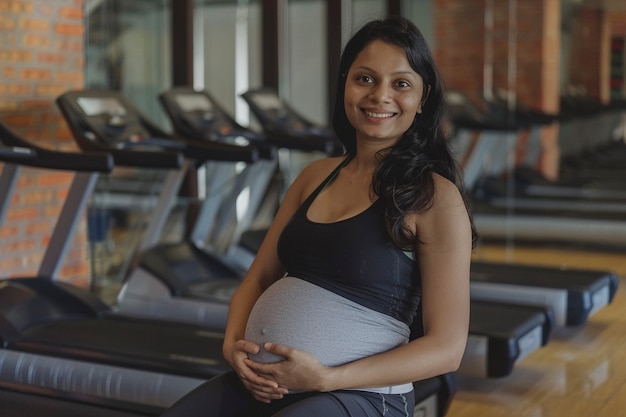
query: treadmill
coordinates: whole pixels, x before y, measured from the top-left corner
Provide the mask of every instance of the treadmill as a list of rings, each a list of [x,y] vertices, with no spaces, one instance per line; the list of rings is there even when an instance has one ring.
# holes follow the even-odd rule
[[[488,239],[505,239],[509,237],[529,241],[576,242],[586,244],[611,245],[623,246],[626,242],[626,220],[624,201],[614,200],[580,199],[565,197],[543,199],[535,197],[527,198],[516,195],[516,184],[511,175],[510,157],[513,153],[518,133],[522,130],[530,128],[529,119],[524,120],[522,124],[509,122],[505,120],[492,120],[488,115],[478,111],[461,93],[453,92],[451,103],[463,102],[464,112],[452,106],[452,120],[458,130],[452,142],[462,160],[466,161],[464,168],[466,189],[473,194],[474,221],[481,235]],[[510,179],[506,185],[493,186],[493,179],[508,174]],[[479,133],[471,147],[467,140],[468,132]],[[502,197],[497,196],[498,188]]]
[[[99,172],[109,172],[112,167],[110,155],[98,155],[41,150],[37,161],[42,167],[77,171],[36,277],[8,279],[0,282],[0,388],[45,391],[66,398],[78,398],[95,403],[106,401],[128,411],[152,412],[161,411],[207,379],[231,370],[222,358],[222,332],[194,326],[173,325],[153,320],[127,319],[113,313],[110,308],[90,293],[68,284],[57,282],[55,278]],[[136,164],[179,169],[183,157],[178,152],[152,151],[135,160]],[[29,144],[2,126],[0,138],[6,146],[30,148]],[[1,184],[12,184],[16,179],[3,179],[13,171],[4,169]]]
[[[211,175],[208,181],[208,195],[204,200],[198,217],[188,239],[174,243],[157,244],[154,234],[151,242],[145,242],[138,266],[125,282],[118,298],[118,310],[128,315],[185,321],[208,326],[224,326],[230,297],[248,268],[240,258],[246,254],[238,253],[230,242],[239,240],[239,236],[251,225],[258,210],[261,205],[275,173],[279,169],[277,150],[287,148],[308,151],[334,151],[336,145],[327,138],[321,137],[300,141],[275,140],[272,136],[261,135],[238,124],[207,91],[197,92],[190,88],[176,87],[162,93],[159,98],[163,107],[172,120],[176,134],[190,143],[225,143],[249,142],[263,149],[262,158],[254,163],[248,163],[236,177],[234,185],[225,193],[215,194],[212,190],[222,190],[223,178],[232,176],[233,164],[210,164]],[[235,219],[239,197],[244,190],[249,190],[248,206],[242,218]],[[151,222],[166,214],[162,209],[155,213]],[[162,195],[165,200],[175,198],[175,193],[171,191],[169,196]]]
[[[3,312],[0,321],[0,341],[2,345],[0,365],[0,401],[3,417],[17,417],[25,414],[46,417],[81,417],[87,415],[97,417],[135,417],[144,416],[149,407],[128,402],[113,395],[88,394],[89,387],[81,392],[66,389],[69,384],[81,382],[81,376],[71,374],[73,370],[79,371],[78,367],[71,369],[60,362],[52,363],[52,357],[37,354],[36,342],[28,348],[29,335],[19,335],[20,329],[14,328],[13,323],[21,320],[25,325],[28,318],[28,310],[39,310],[44,313],[46,306],[40,304],[28,305],[27,301],[12,298],[8,301],[3,299],[0,306]],[[113,167],[112,158],[105,154],[60,152],[50,150],[25,142],[0,123],[0,161],[4,162],[0,180],[0,222],[4,217],[22,166],[55,170],[70,170],[78,172],[110,172]],[[118,389],[142,389],[146,397],[150,396],[147,383],[139,383],[117,376]],[[171,402],[180,397],[176,392],[184,393],[184,387],[167,388],[153,391],[158,395],[166,395]],[[46,384],[45,366],[31,366],[34,359],[47,362],[51,371],[50,377],[58,377],[57,384]],[[0,291],[3,297],[15,286],[12,280],[0,281]],[[92,381],[82,378],[86,386],[94,387],[105,380],[94,374]],[[22,310],[13,310],[10,315],[5,315],[11,304],[22,304]],[[153,378],[159,376],[159,372],[148,372],[143,375]],[[116,382],[115,372],[109,372],[112,382]],[[125,393],[126,396],[136,396],[136,393]],[[20,361],[18,366],[13,362],[16,358]],[[26,347],[23,351],[16,344]],[[189,389],[198,384],[189,384]],[[91,371],[97,371],[98,364]],[[100,391],[107,386],[102,384]],[[14,291],[12,296],[19,297]]]
[[[548,306],[554,313],[556,326],[578,326],[584,324],[595,313],[609,304],[617,291],[620,278],[612,271],[532,266],[510,263],[501,263],[473,261],[471,265],[471,290],[472,300],[519,302]],[[469,191],[474,190],[483,175],[496,175],[507,169],[506,160],[514,146],[516,137],[520,130],[529,128],[539,122],[549,123],[554,120],[549,116],[534,116],[527,112],[524,116],[521,124],[509,122],[507,117],[488,118],[475,107],[462,93],[452,91],[447,94],[457,132],[454,138],[453,148],[458,152],[457,158],[464,161],[465,185]],[[483,234],[483,230],[477,220],[478,233]],[[479,212],[473,214],[480,219],[483,214]],[[493,160],[484,167],[487,157]]]
[[[614,132],[622,125],[622,115],[626,110],[616,106],[605,106],[586,100],[561,98],[561,112],[557,114],[547,114],[527,108],[523,103],[517,103],[515,109],[509,110],[505,100],[497,97],[486,102],[490,116],[502,120],[510,120],[526,124],[529,132],[529,139],[525,147],[527,155],[519,165],[510,170],[509,174],[513,179],[515,188],[512,198],[516,207],[541,209],[546,211],[563,209],[601,213],[622,212],[626,211],[626,188],[621,180],[621,175],[626,157],[626,147],[623,141],[616,140]],[[559,124],[559,145],[561,152],[560,178],[556,181],[549,181],[533,167],[539,158],[541,151],[540,136],[544,128],[555,123]],[[506,191],[502,179],[492,178],[485,179],[491,182],[492,195],[486,192],[489,203],[504,206],[511,202],[505,197]],[[500,155],[504,160],[509,155]]]

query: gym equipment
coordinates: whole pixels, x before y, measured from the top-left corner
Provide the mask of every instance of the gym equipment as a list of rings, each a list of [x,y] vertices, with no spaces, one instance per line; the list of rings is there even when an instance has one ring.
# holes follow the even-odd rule
[[[617,290],[619,279],[612,271],[567,269],[498,263],[472,262],[471,273],[471,283],[472,299],[487,301],[504,301],[536,304],[548,306],[555,314],[556,326],[577,326],[585,323],[589,317],[611,302]],[[518,124],[511,122],[515,119],[503,116],[491,118],[480,112],[461,92],[449,91],[448,96],[452,111],[452,117],[457,133],[454,139],[459,159],[465,162],[464,170],[468,191],[472,191],[483,176],[492,176],[499,175],[507,169],[507,160],[520,130],[529,128],[531,120],[542,120],[546,122],[552,120],[549,116],[533,117],[530,112],[525,112],[518,119],[523,119],[524,123]],[[481,204],[474,214],[479,233],[484,234],[480,222],[485,214]],[[508,213],[504,210],[500,210],[503,223],[509,222],[503,217]]]
[[[318,142],[322,138],[326,139],[327,146],[325,150],[328,155],[339,155],[343,153],[343,146],[336,137],[332,130],[315,124],[294,110],[288,103],[281,99],[275,90],[268,88],[250,89],[241,96],[248,104],[252,113],[260,123],[264,133],[278,143],[284,143],[286,148],[291,148],[287,144],[296,141],[302,143],[301,149],[317,150],[318,148],[306,144]]]
[[[177,87],[161,94],[160,100],[171,119],[176,133],[188,143],[246,142],[264,148],[264,159],[247,164],[236,176],[235,184],[225,193],[212,193],[212,189],[225,189],[220,184],[224,177],[232,177],[233,164],[211,164],[211,174],[208,180],[208,196],[204,200],[198,218],[188,239],[173,243],[160,243],[156,241],[162,227],[155,227],[150,240],[144,239],[138,265],[126,280],[118,298],[117,310],[129,315],[187,322],[209,326],[225,326],[229,299],[247,268],[239,258],[244,255],[236,252],[236,245],[229,245],[229,241],[236,241],[252,222],[278,166],[275,148],[288,146],[292,149],[325,151],[334,147],[326,137],[311,137],[304,141],[280,139],[276,141],[271,137],[258,134],[237,124],[207,92],[197,92],[189,88]],[[235,221],[233,217],[240,194],[249,189],[249,199],[245,215]],[[150,224],[164,224],[159,219],[167,217],[170,204],[159,204]],[[145,118],[130,106],[125,106],[126,119],[139,126]],[[229,233],[221,249],[207,243],[209,235],[224,235]],[[161,202],[172,201],[176,196],[176,190],[171,188],[161,193]],[[235,223],[234,231],[226,232],[222,226]],[[111,141],[105,138],[100,142],[102,146]],[[78,132],[84,136],[87,132]]]
[[[111,155],[63,152],[36,149],[37,159],[30,165],[42,168],[77,171],[36,277],[3,280],[0,284],[0,363],[0,388],[53,392],[60,398],[79,396],[82,400],[97,403],[107,402],[125,410],[145,412],[164,409],[204,381],[229,369],[221,358],[222,337],[220,332],[212,332],[208,329],[146,320],[128,320],[112,313],[111,309],[94,296],[76,287],[54,281],[90,192],[93,188],[99,172],[109,172],[113,167]],[[149,155],[136,160],[142,164],[178,168],[182,159],[179,153],[159,153],[151,162]],[[2,126],[0,137],[5,145],[30,148],[29,144]],[[17,170],[3,169],[1,184],[13,184],[15,179],[4,179],[10,174],[15,175]],[[32,158],[23,158],[25,164]]]
[[[471,295],[473,300],[522,303],[549,307],[553,312],[556,326],[566,327],[583,325],[596,313],[611,303],[619,287],[619,278],[613,271],[575,268],[561,268],[513,263],[503,263],[471,261]]]
[[[0,403],[2,406],[2,417],[21,417],[25,415],[43,417],[145,417],[151,414],[137,413],[122,410],[102,405],[96,405],[84,403],[77,399],[73,400],[55,398],[53,394],[45,393],[29,393],[7,390],[0,390]]]
[[[470,101],[460,93],[452,91],[448,95],[453,114],[452,119],[457,131],[453,139],[453,147],[457,152],[459,159],[464,161],[464,172],[466,189],[475,196],[472,202],[475,222],[482,237],[486,239],[504,239],[512,237],[521,240],[533,241],[576,242],[585,244],[622,245],[626,244],[626,218],[623,213],[624,201],[615,200],[573,199],[569,197],[534,198],[520,198],[516,193],[517,188],[511,172],[511,160],[519,131],[530,128],[528,118],[522,124],[490,119],[488,115],[478,111]],[[505,185],[493,186],[491,179],[507,175],[509,180]],[[496,198],[492,195],[496,189],[502,189],[503,198]]]

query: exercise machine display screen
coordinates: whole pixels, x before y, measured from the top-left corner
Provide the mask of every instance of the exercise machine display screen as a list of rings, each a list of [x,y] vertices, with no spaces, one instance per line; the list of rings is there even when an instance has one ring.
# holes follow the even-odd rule
[[[126,110],[118,100],[113,98],[77,97],[77,102],[80,107],[87,116],[93,116],[105,114],[108,115],[122,116],[126,115]]]
[[[180,94],[175,96],[175,100],[183,112],[206,111],[208,112],[213,110],[213,106],[209,99],[203,95],[187,94]]]
[[[279,98],[271,94],[256,94],[252,97],[254,101],[261,110],[266,111],[278,111],[283,107],[281,102]]]

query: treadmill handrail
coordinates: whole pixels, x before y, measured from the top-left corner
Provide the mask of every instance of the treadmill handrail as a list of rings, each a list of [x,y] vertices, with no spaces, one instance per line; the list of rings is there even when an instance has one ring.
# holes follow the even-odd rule
[[[4,124],[0,123],[0,141],[6,146],[21,149],[22,157],[17,156],[17,150],[13,161],[6,159],[10,156],[5,153],[2,158],[3,162],[15,162],[26,166],[46,169],[63,170],[85,172],[98,172],[107,173],[112,171],[113,167],[113,160],[111,155],[103,152],[74,152],[46,149],[25,140],[9,129]],[[24,157],[28,151],[33,154],[29,157]]]

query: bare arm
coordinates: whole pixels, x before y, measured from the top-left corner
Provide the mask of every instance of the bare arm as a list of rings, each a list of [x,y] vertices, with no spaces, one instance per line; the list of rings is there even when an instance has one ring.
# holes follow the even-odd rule
[[[270,345],[269,350],[288,358],[285,362],[271,365],[263,364],[252,364],[256,371],[269,376],[281,385],[294,389],[327,391],[340,389],[361,388],[401,384],[446,373],[457,369],[462,358],[467,340],[469,320],[469,266],[471,254],[471,234],[469,218],[459,192],[453,184],[439,176],[435,176],[436,190],[434,205],[426,214],[412,216],[410,226],[416,228],[423,243],[418,245],[416,249],[422,275],[424,336],[405,345],[380,354],[337,367],[326,367],[321,365],[312,357],[306,353],[278,345]]]

